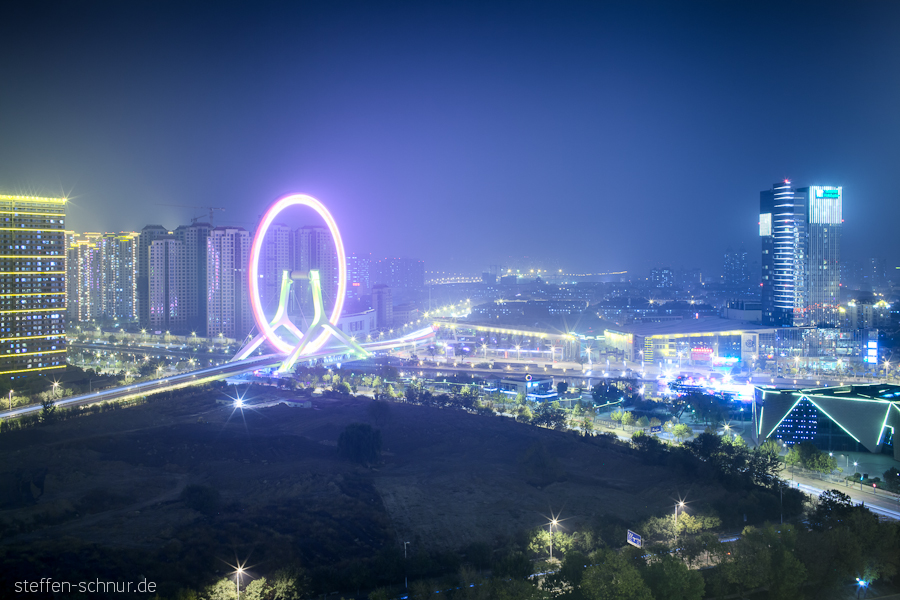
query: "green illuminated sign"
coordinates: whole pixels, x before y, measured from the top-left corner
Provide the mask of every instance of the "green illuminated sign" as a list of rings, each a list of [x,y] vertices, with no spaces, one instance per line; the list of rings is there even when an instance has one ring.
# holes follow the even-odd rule
[[[824,197],[827,198],[839,198],[839,190],[824,190]]]

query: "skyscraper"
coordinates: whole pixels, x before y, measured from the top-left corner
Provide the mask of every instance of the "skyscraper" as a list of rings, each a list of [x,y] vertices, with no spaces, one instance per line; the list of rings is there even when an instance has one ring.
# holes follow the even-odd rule
[[[67,251],[67,279],[66,283],[67,293],[67,318],[70,323],[88,322],[102,315],[102,303],[103,295],[102,276],[103,272],[100,248],[96,245],[96,240],[86,236],[69,244]]]
[[[206,267],[207,239],[210,235],[211,225],[207,223],[195,223],[188,226],[179,226],[172,234],[183,243],[183,251],[182,262],[184,287],[181,304],[181,311],[184,317],[184,327],[193,331],[202,331],[207,322],[206,315],[206,298],[205,289],[207,281]]]
[[[248,273],[251,240],[248,232],[240,227],[218,227],[213,229],[207,240],[206,263],[205,271],[207,275],[206,293],[207,317],[207,337],[215,337],[221,334],[226,337],[241,339],[249,333],[254,323],[250,308]]]
[[[260,253],[260,276],[259,287],[261,304],[266,315],[272,316],[278,304],[283,270],[293,270],[293,235],[291,230],[287,225],[274,223],[266,233]]]
[[[150,260],[150,246],[155,239],[168,235],[168,230],[159,225],[148,225],[143,228],[138,236],[137,247],[136,282],[136,295],[138,319],[141,328],[150,328],[150,297],[149,282]]]
[[[724,268],[724,284],[727,289],[738,291],[746,291],[749,287],[749,283],[750,279],[747,256],[747,252],[742,244],[738,250],[734,252],[730,247],[725,251]]]
[[[372,302],[376,318],[376,328],[384,330],[389,329],[393,324],[393,305],[392,292],[391,288],[383,284],[375,284],[372,289]]]
[[[837,308],[839,301],[840,271],[840,243],[842,216],[842,187],[816,186],[794,189],[788,179],[760,193],[760,209],[759,232],[762,242],[762,297],[763,323],[777,326],[838,325]]]
[[[370,258],[367,256],[358,256],[354,254],[347,257],[347,298],[357,300],[364,296],[369,295],[371,291],[370,284]]]
[[[424,266],[424,261],[405,258],[384,258],[370,265],[370,280],[372,284],[380,283],[396,289],[419,289],[424,288],[425,275]]]
[[[0,256],[0,373],[6,381],[26,376],[64,370],[66,363],[65,328],[66,308],[65,235],[66,199],[23,196],[0,195],[0,220],[3,224],[0,236],[3,251]]]
[[[111,318],[129,320],[136,317],[136,279],[135,274],[137,254],[137,242],[138,234],[133,232],[124,232],[118,234],[110,233],[104,234],[99,243],[101,247],[101,261],[103,288],[103,314]]]
[[[332,236],[327,228],[316,226],[303,226],[295,232],[294,261],[295,268],[303,272],[315,269],[319,270],[324,306],[326,311],[330,311],[334,306],[337,296],[339,269],[337,258],[337,253]],[[301,280],[298,291],[302,310],[311,318],[312,300],[308,284]]]
[[[149,247],[148,291],[149,303],[149,328],[154,331],[180,333],[187,328],[187,317],[184,300],[186,289],[184,261],[184,243],[173,236],[165,236],[153,240]]]

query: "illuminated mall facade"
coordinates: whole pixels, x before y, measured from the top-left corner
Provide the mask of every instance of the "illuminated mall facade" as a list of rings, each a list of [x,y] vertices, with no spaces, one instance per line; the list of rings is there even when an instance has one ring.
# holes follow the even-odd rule
[[[748,365],[757,364],[761,360],[810,369],[837,370],[869,366],[877,362],[877,330],[803,327],[788,328],[765,326],[723,318],[707,318],[627,325],[606,329],[604,333],[606,345],[624,354],[626,360],[648,364],[721,366],[742,363]]]

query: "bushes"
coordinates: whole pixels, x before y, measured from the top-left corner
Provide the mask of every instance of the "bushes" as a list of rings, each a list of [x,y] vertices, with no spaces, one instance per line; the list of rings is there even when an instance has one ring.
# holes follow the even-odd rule
[[[372,429],[371,425],[360,423],[354,423],[347,426],[340,435],[338,442],[338,449],[341,456],[351,461],[363,464],[372,464],[379,460],[382,446],[381,431]]]
[[[181,492],[180,499],[189,507],[208,516],[213,514],[218,510],[221,500],[220,493],[214,488],[208,486],[195,484],[186,486]]]

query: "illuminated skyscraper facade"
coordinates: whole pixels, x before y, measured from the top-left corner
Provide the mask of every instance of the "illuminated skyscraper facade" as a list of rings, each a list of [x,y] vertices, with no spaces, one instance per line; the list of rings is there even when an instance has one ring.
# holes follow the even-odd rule
[[[764,324],[780,326],[837,325],[840,281],[840,241],[842,225],[842,187],[816,186],[794,189],[790,181],[786,180],[760,193],[760,209],[759,232],[762,243],[762,283],[761,294]]]
[[[73,240],[69,245],[67,251],[67,318],[70,323],[88,322],[101,316],[103,296],[102,277],[103,273],[100,248],[97,246],[96,239],[87,236],[100,234],[85,234],[83,238]]]
[[[84,322],[103,317],[127,321],[136,317],[135,308],[136,285],[135,272],[137,233],[108,234],[90,233],[68,236],[67,267],[68,318],[70,323]]]
[[[251,311],[248,272],[251,240],[249,232],[239,227],[218,227],[213,229],[207,240],[206,263],[207,282],[206,286],[207,324],[207,337],[215,337],[220,334],[225,337],[241,339],[251,332],[254,322]]]
[[[66,199],[5,195],[0,195],[0,243],[3,251],[0,255],[0,375],[7,381],[31,375],[48,374],[63,370],[66,364],[65,330],[66,324],[66,254],[65,235]]]
[[[103,315],[115,319],[130,320],[136,318],[136,274],[137,244],[138,234],[133,232],[124,232],[119,234],[109,233],[105,234],[98,242],[101,252]]]

